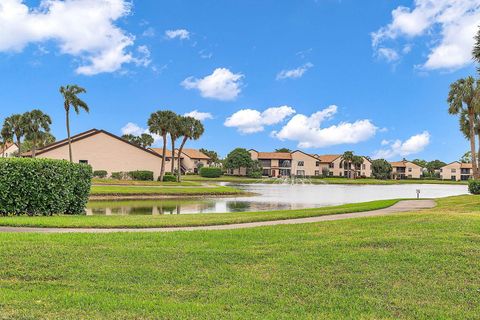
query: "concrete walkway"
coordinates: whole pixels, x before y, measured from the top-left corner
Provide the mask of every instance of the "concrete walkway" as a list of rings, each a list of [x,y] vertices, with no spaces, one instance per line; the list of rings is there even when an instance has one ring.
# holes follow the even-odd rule
[[[293,219],[245,223],[224,225],[203,226],[189,227],[171,227],[149,228],[57,228],[14,227],[0,227],[0,233],[10,232],[37,233],[104,233],[127,232],[168,232],[181,231],[212,230],[222,230],[241,229],[268,226],[313,223],[327,221],[341,220],[355,218],[382,216],[402,212],[414,211],[422,209],[433,208],[436,204],[434,200],[403,200],[392,206],[387,208],[376,210],[360,212],[328,215],[313,217]]]

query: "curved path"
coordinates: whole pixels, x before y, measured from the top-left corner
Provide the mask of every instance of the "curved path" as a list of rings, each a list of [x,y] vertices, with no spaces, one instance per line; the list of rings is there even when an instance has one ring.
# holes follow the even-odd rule
[[[103,233],[126,232],[165,232],[184,231],[207,230],[225,230],[251,228],[265,226],[312,223],[326,221],[341,220],[355,218],[382,216],[402,212],[414,211],[422,209],[433,208],[436,204],[434,200],[403,200],[392,206],[382,209],[360,212],[326,215],[314,217],[280,220],[255,222],[234,224],[186,227],[169,227],[147,228],[49,228],[27,227],[0,227],[0,233],[11,232],[40,233]]]

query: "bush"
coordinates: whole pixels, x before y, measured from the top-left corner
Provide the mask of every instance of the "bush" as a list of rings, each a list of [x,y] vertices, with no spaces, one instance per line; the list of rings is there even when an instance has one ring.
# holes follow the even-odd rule
[[[103,178],[107,177],[108,174],[106,170],[97,170],[93,172],[93,177],[99,178]]]
[[[0,211],[0,215],[20,215],[24,214],[33,215],[74,214],[85,214],[85,207],[90,193],[92,170],[90,166],[85,164],[76,164],[61,160],[18,158],[5,158],[0,160]]]
[[[262,178],[262,172],[258,171],[255,171],[253,172],[248,173],[247,177],[248,176],[250,178],[258,178],[256,179]]]
[[[145,171],[132,171],[128,173],[128,174],[132,180],[145,181],[153,181],[154,173],[151,171],[147,171],[143,170]]]
[[[175,182],[177,181],[177,177],[173,175],[170,173],[166,173],[163,178],[163,181],[166,182]]]
[[[222,171],[221,168],[211,167],[202,167],[199,172],[199,173],[201,177],[212,178],[216,178],[221,176],[222,175]]]
[[[129,178],[130,177],[128,173],[124,172],[112,172],[111,177],[112,179],[121,180],[125,180]]]
[[[480,180],[469,180],[468,187],[470,193],[476,195],[480,194]]]

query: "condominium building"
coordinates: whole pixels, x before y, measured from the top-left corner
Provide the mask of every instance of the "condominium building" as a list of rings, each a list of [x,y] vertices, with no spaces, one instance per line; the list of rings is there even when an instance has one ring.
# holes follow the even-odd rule
[[[320,163],[320,171],[323,175],[327,174],[328,176],[337,177],[357,178],[360,177],[371,177],[371,161],[367,158],[362,156],[363,162],[362,164],[354,165],[354,164],[345,162],[342,155],[320,155],[316,154],[315,157]]]
[[[0,156],[3,157],[13,157],[19,151],[18,147],[15,143],[9,142],[8,142],[4,145],[0,145]]]
[[[405,160],[401,160],[403,161],[391,162],[390,163],[392,167],[392,179],[420,179],[423,171],[422,167],[410,161]]]
[[[444,180],[462,181],[469,180],[472,176],[472,163],[463,163],[455,161],[440,168],[440,178]]]

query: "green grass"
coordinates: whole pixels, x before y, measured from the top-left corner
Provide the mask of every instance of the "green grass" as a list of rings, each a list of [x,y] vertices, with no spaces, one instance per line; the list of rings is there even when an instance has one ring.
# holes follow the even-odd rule
[[[183,181],[179,183],[177,182],[169,182],[147,181],[142,181],[126,180],[106,179],[92,178],[92,184],[97,185],[129,185],[152,186],[201,186],[201,184],[197,182],[187,181]]]
[[[381,200],[376,201],[311,209],[255,212],[225,213],[197,214],[169,215],[139,215],[117,216],[87,216],[83,215],[79,216],[71,216],[61,215],[49,217],[40,216],[34,217],[23,216],[7,217],[0,217],[0,225],[7,226],[65,227],[75,227],[98,228],[106,227],[121,228],[130,227],[134,228],[151,227],[197,226],[242,223],[260,221],[279,220],[293,218],[300,218],[333,214],[374,210],[388,207],[399,201],[397,200]]]
[[[228,231],[128,234],[0,234],[0,262],[0,318],[5,319],[313,319],[478,319],[480,312],[480,197],[462,196],[438,200],[438,208],[414,213],[401,213],[396,215],[299,225],[290,225]]]
[[[100,185],[93,185],[91,188],[91,195],[96,196],[103,195],[101,196],[112,195],[114,196],[119,195],[161,195],[182,196],[205,195],[229,195],[242,193],[243,192],[233,187],[221,186],[188,187],[178,187],[156,186],[122,186]]]
[[[369,184],[380,185],[403,184],[468,184],[467,181],[436,180],[416,180],[412,179],[408,180],[392,180],[366,179],[350,179],[334,177],[332,178],[306,178],[306,182],[314,184]],[[184,181],[199,182],[221,182],[244,183],[280,183],[276,180],[271,178],[261,178],[261,179],[233,176],[222,176],[218,178],[206,178],[195,175],[189,175],[182,178]]]

